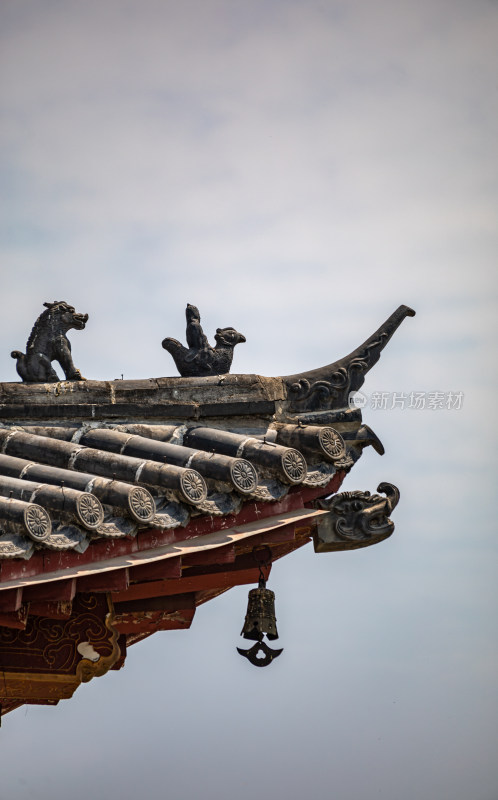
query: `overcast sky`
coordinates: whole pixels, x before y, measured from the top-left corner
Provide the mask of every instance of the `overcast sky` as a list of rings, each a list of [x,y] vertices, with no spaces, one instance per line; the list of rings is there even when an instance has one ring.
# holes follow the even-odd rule
[[[190,631],[161,633],[129,650],[125,669],[92,682],[54,709],[29,707],[7,715],[1,730],[2,796],[11,800],[138,796],[176,800],[273,797],[350,800],[494,800],[498,797],[497,736],[496,445],[495,400],[497,208],[497,3],[490,0],[377,1],[101,0],[5,0],[0,6],[1,219],[0,248],[2,267],[0,381],[18,380],[10,350],[22,349],[45,300],[64,299],[90,315],[87,329],[70,335],[75,363],[89,379],[154,377],[175,374],[172,359],[159,345],[166,335],[184,339],[186,302],[199,305],[206,334],[232,324],[248,338],[236,349],[232,371],[285,376],[339,359],[365,339],[401,302],[416,308],[417,317],[405,321],[364,384],[368,402],[363,416],[386,444],[383,460],[368,449],[343,486],[373,491],[382,479],[399,485],[402,495],[391,540],[360,552],[314,555],[311,545],[275,564],[270,585],[276,592],[282,657],[266,670],[255,670],[234,652],[246,606],[247,587],[233,590],[199,610]],[[371,409],[373,392],[464,392],[462,409]]]

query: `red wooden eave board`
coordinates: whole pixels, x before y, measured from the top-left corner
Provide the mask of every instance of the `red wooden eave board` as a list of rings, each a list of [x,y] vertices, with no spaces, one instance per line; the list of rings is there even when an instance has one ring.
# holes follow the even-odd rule
[[[273,516],[310,505],[314,499],[337,492],[345,476],[345,471],[338,471],[324,488],[308,488],[294,487],[281,501],[273,503],[264,503],[250,502],[245,504],[238,515],[228,515],[224,517],[203,517],[191,520],[185,528],[164,531],[150,529],[139,532],[137,536],[131,539],[103,540],[90,545],[84,554],[70,552],[56,553],[49,551],[40,551],[27,560],[5,560],[0,563],[0,591],[2,583],[19,578],[29,578],[46,573],[98,562],[102,560],[147,550],[166,544],[188,539]]]

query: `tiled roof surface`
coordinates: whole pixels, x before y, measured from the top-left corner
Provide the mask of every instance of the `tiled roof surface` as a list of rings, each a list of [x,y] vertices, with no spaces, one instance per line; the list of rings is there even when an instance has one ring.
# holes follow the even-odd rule
[[[136,536],[140,529],[174,529],[202,516],[237,515],[247,501],[269,502],[280,500],[294,487],[325,487],[337,470],[348,470],[368,442],[364,426],[345,422],[343,436],[329,426],[272,423],[266,432],[255,435],[196,425],[112,424],[97,422],[44,426],[22,425],[3,425],[0,429],[0,559],[29,559],[36,550],[85,552],[94,541]]]

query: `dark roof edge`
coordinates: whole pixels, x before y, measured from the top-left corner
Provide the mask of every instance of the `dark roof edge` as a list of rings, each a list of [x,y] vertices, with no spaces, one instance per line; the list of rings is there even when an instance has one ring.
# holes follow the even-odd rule
[[[216,417],[271,415],[275,413],[276,403],[284,401],[285,393],[282,378],[267,378],[255,375],[229,375],[224,376],[193,378],[162,378],[142,380],[88,381],[46,384],[0,383],[0,420],[11,423],[16,421],[68,419],[81,420],[163,419],[194,420]]]
[[[216,417],[233,417],[299,414],[328,410],[348,409],[349,394],[358,390],[362,386],[366,374],[378,360],[382,351],[403,320],[408,316],[415,316],[415,311],[402,304],[366,341],[347,356],[324,367],[290,376],[274,377],[228,374],[219,376],[191,378],[174,377],[139,380],[88,381],[65,381],[41,384],[25,383],[0,383],[0,421],[8,422],[38,419],[78,419],[82,420],[163,419],[195,420]]]
[[[288,410],[296,413],[317,410],[347,408],[349,404],[349,393],[358,391],[364,382],[366,374],[379,359],[382,351],[404,319],[408,316],[415,316],[415,311],[406,305],[400,305],[390,316],[366,341],[344,358],[320,368],[282,378],[287,390]]]

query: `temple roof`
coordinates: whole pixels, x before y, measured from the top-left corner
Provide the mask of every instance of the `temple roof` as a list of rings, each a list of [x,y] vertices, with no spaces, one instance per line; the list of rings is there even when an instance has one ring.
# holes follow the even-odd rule
[[[347,357],[312,371],[280,378],[229,374],[143,380],[85,381],[71,363],[71,381],[31,382],[27,355],[14,351],[24,383],[0,383],[0,654],[7,665],[0,701],[6,711],[23,702],[54,702],[70,695],[81,681],[121,666],[128,646],[156,631],[189,627],[197,607],[233,586],[267,579],[273,562],[313,540],[317,553],[368,546],[389,537],[395,526],[387,517],[399,500],[399,492],[391,483],[378,484],[385,497],[364,492],[337,493],[344,478],[368,445],[382,455],[384,448],[350,399],[402,320],[415,312],[401,305],[373,335]],[[54,674],[44,655],[34,676],[32,660],[33,643],[53,634],[63,631],[72,654],[71,675]],[[89,608],[98,608],[102,637],[94,667],[86,639],[71,638],[72,625],[84,623]],[[191,370],[190,350],[182,367]],[[223,335],[240,336],[235,330],[222,329]],[[17,637],[18,647],[11,649],[12,636]]]
[[[39,582],[44,574],[56,574],[54,559],[66,557],[65,566],[77,568],[93,562],[92,573],[99,571],[103,557],[143,550],[150,539],[150,547],[191,537],[279,513],[286,497],[301,495],[297,505],[286,506],[286,511],[304,507],[310,492],[315,500],[336,489],[368,444],[382,455],[383,445],[369,427],[362,424],[360,408],[350,407],[350,400],[402,321],[415,313],[408,306],[400,306],[361,346],[345,357],[326,366],[291,376],[271,378],[255,375],[207,374],[190,377],[111,381],[84,380],[73,364],[69,343],[58,356],[37,352],[33,338],[49,318],[72,319],[70,327],[83,327],[88,315],[79,315],[66,302],[49,303],[35,325],[27,345],[27,355],[13,351],[22,383],[0,383],[0,604],[9,607],[6,591],[21,588],[26,577]],[[214,355],[209,348],[192,349],[200,335],[198,309],[187,306],[187,316],[194,314],[186,333],[190,350],[182,349],[183,367],[189,373],[193,363]],[[58,381],[49,359],[58,358],[70,380]],[[235,330],[220,329],[219,336],[241,337]],[[35,382],[38,375],[46,374],[48,383]],[[175,340],[166,339],[167,348],[176,347]],[[13,606],[20,608],[17,594]]]
[[[348,408],[349,396],[362,385],[364,378],[403,319],[414,314],[408,306],[400,306],[373,335],[348,356],[324,367],[293,376],[270,378],[254,375],[216,375],[124,381],[86,381],[72,365],[74,380],[30,383],[27,357],[15,351],[25,384],[0,384],[0,559],[29,559],[36,548],[84,553],[94,540],[133,537],[144,526],[166,531],[185,525],[197,515],[236,515],[247,501],[272,502],[283,498],[292,486],[325,487],[338,469],[348,470],[368,443],[383,453],[381,442],[361,422],[360,410]],[[37,322],[54,308],[75,311],[66,304],[56,303]],[[87,317],[76,315],[83,328]],[[340,432],[350,439],[349,449]]]

